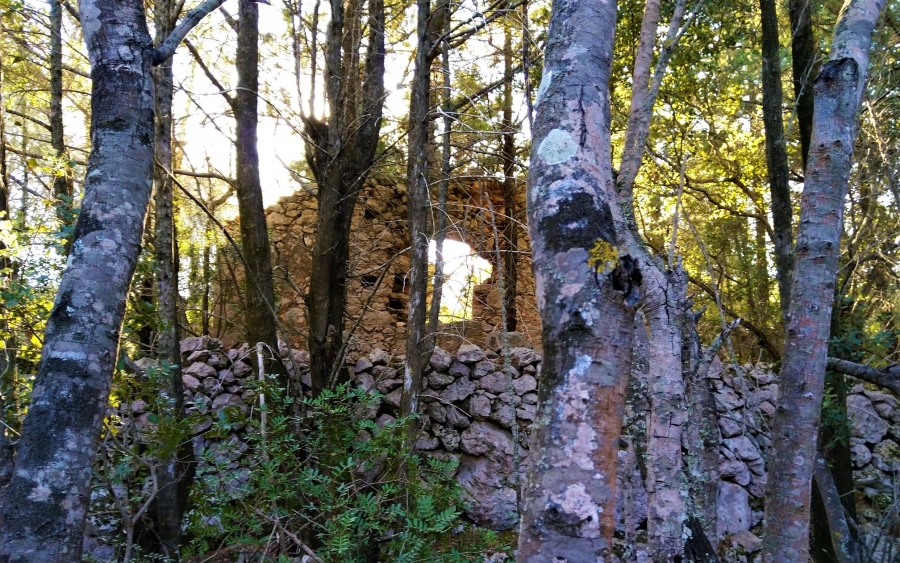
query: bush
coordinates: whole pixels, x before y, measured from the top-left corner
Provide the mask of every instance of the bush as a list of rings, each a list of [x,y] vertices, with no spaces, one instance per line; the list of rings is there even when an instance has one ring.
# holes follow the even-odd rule
[[[404,419],[379,427],[366,415],[375,412],[379,398],[347,385],[296,405],[279,394],[278,390],[269,385],[259,390],[279,414],[263,412],[243,420],[238,412],[232,412],[218,424],[224,428],[248,424],[249,463],[243,469],[220,452],[202,452],[208,468],[198,475],[189,526],[195,537],[188,551],[202,554],[214,548],[251,548],[265,559],[276,554],[295,557],[313,553],[325,563],[378,562],[445,562],[480,561],[484,549],[497,549],[497,535],[487,533],[468,534],[464,552],[445,539],[450,532],[464,529],[459,518],[463,506],[455,480],[456,460],[423,455],[407,445],[410,420]]]

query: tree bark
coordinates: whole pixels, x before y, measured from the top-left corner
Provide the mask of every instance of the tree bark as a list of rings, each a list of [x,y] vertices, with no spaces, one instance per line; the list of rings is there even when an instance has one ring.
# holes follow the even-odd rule
[[[257,137],[258,117],[258,4],[253,0],[240,0],[237,50],[235,62],[237,73],[237,91],[234,96],[233,111],[236,123],[236,146],[237,195],[239,211],[242,252],[247,263],[245,275],[245,333],[248,343],[252,346],[259,342],[266,344],[273,352],[278,353],[277,341],[274,290],[270,247],[261,188]]]
[[[815,86],[815,109],[811,150],[802,202],[785,346],[784,361],[780,378],[781,392],[773,424],[773,449],[769,472],[780,477],[769,481],[766,500],[763,557],[765,563],[807,560],[809,544],[810,487],[815,459],[818,428],[823,394],[825,369],[844,203],[857,128],[857,114],[864,87],[872,32],[884,4],[884,0],[848,0],[835,29],[830,60],[822,69]]]
[[[332,385],[341,366],[348,272],[350,229],[359,194],[375,158],[384,100],[384,23],[385,13],[383,0],[368,0],[368,26],[369,33],[364,66],[365,77],[361,88],[348,84],[357,80],[358,71],[346,75],[341,69],[353,66],[358,69],[360,41],[344,42],[344,8],[342,0],[332,0],[332,18],[329,25],[325,51],[326,71],[326,96],[330,109],[327,123],[310,117],[305,120],[308,139],[307,160],[318,184],[318,208],[316,238],[312,253],[309,295],[307,303],[309,334],[310,367],[313,395]],[[358,52],[354,54],[345,51],[345,47]]]
[[[775,234],[773,242],[775,249],[776,266],[782,315],[787,314],[790,297],[791,274],[793,266],[792,210],[790,190],[788,179],[789,169],[782,115],[782,79],[776,0],[760,0],[761,23],[763,118],[765,133],[766,156],[771,198],[771,207]]]
[[[428,113],[430,106],[430,81],[433,43],[429,24],[432,15],[430,0],[417,0],[417,44],[410,98],[407,174],[408,198],[407,216],[410,239],[410,286],[407,322],[406,357],[404,365],[404,381],[399,410],[401,417],[417,412],[419,394],[425,367],[432,351],[428,346],[425,321],[428,266],[428,216],[430,204],[428,161]],[[411,436],[415,436],[416,425],[414,420],[410,427]]]
[[[172,58],[154,68],[153,75],[155,94],[155,167],[154,171],[155,199],[155,242],[157,308],[161,322],[157,342],[157,355],[169,372],[169,380],[163,392],[172,402],[172,411],[165,414],[179,421],[183,418],[183,395],[178,308],[178,269],[176,257],[176,245],[172,171],[172,107],[174,91]],[[190,441],[186,441],[160,461],[156,475],[158,487],[155,520],[160,554],[177,561],[182,541],[181,524],[186,502],[186,494],[193,477],[193,450]],[[158,0],[155,6],[154,19],[156,37],[155,42],[158,47],[171,32],[175,23],[174,0]]]
[[[72,248],[45,331],[43,350],[29,410],[23,425],[15,471],[0,510],[0,562],[70,563],[81,559],[83,532],[90,496],[91,467],[96,452],[118,350],[118,341],[129,286],[139,256],[143,227],[153,179],[154,104],[150,66],[159,53],[153,49],[145,18],[143,2],[133,0],[81,0],[80,9],[82,28],[92,69],[91,155],[89,160],[82,210],[75,227]]]
[[[62,11],[61,0],[50,0],[50,112],[49,116],[51,139],[51,145],[58,160],[68,161],[65,143],[62,102],[63,93],[62,72]],[[73,182],[69,171],[70,167],[67,162],[62,167],[64,173],[55,175],[53,183],[53,193],[56,200],[56,214],[64,230],[71,221],[73,188]]]
[[[0,220],[10,220],[9,195],[9,179],[6,158],[6,133],[5,106],[2,92],[3,80],[3,66],[0,60]],[[13,446],[6,425],[2,424],[0,428],[0,500],[13,472]],[[13,386],[8,384],[10,379],[7,374],[14,373],[15,369],[15,356],[8,341],[2,343],[4,348],[0,373],[4,373],[0,380],[0,413],[6,413],[6,403]],[[9,274],[1,274],[7,277],[7,281],[11,280],[10,260],[3,254],[0,258],[0,271],[9,271]],[[5,243],[0,242],[0,253],[6,249]],[[0,420],[5,421],[6,416],[0,415]]]
[[[83,0],[81,6],[82,24],[92,66],[92,151],[85,183],[85,195],[68,262],[45,333],[44,347],[30,407],[23,426],[15,473],[2,506],[0,561],[69,562],[80,560],[82,537],[90,491],[91,468],[106,407],[128,288],[137,261],[153,171],[153,103],[150,69],[151,44],[141,1]]]
[[[639,297],[640,273],[630,255],[620,254],[615,225],[622,222],[616,202],[610,160],[608,83],[616,17],[616,2],[574,1],[553,3],[543,78],[539,95],[528,187],[528,210],[538,302],[541,313],[544,360],[539,396],[539,411],[533,431],[531,458],[523,498],[518,561],[586,563],[611,560],[614,523],[616,464],[626,388],[631,367],[634,305]]]
[[[792,66],[793,86],[795,98],[797,118],[799,126],[803,171],[807,166],[813,118],[814,98],[812,79],[815,69],[816,49],[812,27],[811,8],[810,0],[789,0],[789,15],[792,33],[791,38]]]
[[[511,332],[516,330],[517,322],[516,295],[517,297],[518,219],[516,198],[518,183],[514,173],[516,156],[515,145],[515,130],[512,118],[512,78],[504,84],[502,116],[502,145],[501,149],[504,179],[503,184],[504,210],[505,219],[503,236],[505,246],[503,258],[504,293],[503,297],[506,315],[506,329]],[[513,73],[512,62],[512,22],[504,22],[504,75],[512,77]]]

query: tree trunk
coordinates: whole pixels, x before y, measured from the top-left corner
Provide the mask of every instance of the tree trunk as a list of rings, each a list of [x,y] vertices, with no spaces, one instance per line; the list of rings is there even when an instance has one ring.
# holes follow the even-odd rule
[[[516,330],[517,322],[516,295],[517,296],[518,219],[516,199],[517,193],[517,180],[514,173],[516,156],[515,145],[515,130],[512,118],[512,78],[504,84],[502,116],[502,156],[504,180],[503,185],[504,209],[505,219],[503,237],[505,244],[503,265],[504,287],[504,302],[506,317],[506,329],[511,332]],[[504,75],[512,77],[512,22],[508,21],[504,23]]]
[[[5,109],[2,91],[3,81],[3,72],[2,61],[0,61],[0,220],[10,220],[9,197],[9,179],[6,158],[6,132]],[[14,390],[13,386],[8,384],[9,380],[8,375],[15,372],[15,356],[8,341],[2,343],[4,349],[0,367],[0,373],[4,374],[0,379],[0,421],[6,422],[6,402],[9,398],[10,392]],[[12,476],[13,468],[13,448],[6,425],[2,424],[0,428],[0,500],[7,485]],[[0,270],[9,271],[11,261],[3,254],[0,258]],[[0,240],[0,253],[6,249],[5,243]],[[7,282],[12,278],[11,274],[3,274],[8,276]],[[8,332],[9,327],[4,327]]]
[[[111,378],[118,354],[118,341],[128,291],[141,248],[142,232],[153,179],[154,105],[150,61],[163,62],[187,32],[223,0],[208,0],[190,12],[167,40],[170,48],[167,56],[152,47],[142,2],[131,0],[81,0],[80,8],[82,28],[92,69],[91,155],[89,160],[82,209],[74,231],[72,248],[45,331],[42,353],[28,413],[23,425],[15,471],[0,510],[0,562],[70,563],[81,559],[84,526],[88,509],[92,463],[97,451],[102,421],[106,414]]]
[[[428,125],[427,116],[430,105],[430,80],[432,57],[428,55],[432,48],[429,32],[429,22],[431,18],[431,0],[417,0],[417,42],[414,72],[411,86],[408,143],[407,183],[408,189],[408,207],[407,212],[410,241],[410,285],[407,324],[406,357],[404,368],[404,382],[399,411],[402,417],[417,412],[419,394],[424,370],[431,352],[426,345],[426,302],[429,238],[427,233],[430,198],[428,182]],[[411,435],[415,436],[415,423],[411,427]]]
[[[816,49],[812,27],[811,10],[810,0],[789,0],[789,14],[792,32],[791,37],[792,67],[793,85],[800,136],[803,168],[805,170],[807,166],[813,118],[814,94],[812,85],[815,68]]]
[[[124,313],[127,292],[138,257],[153,172],[153,103],[150,69],[151,44],[142,3],[134,0],[81,0],[81,19],[92,66],[92,148],[81,215],[77,221],[72,249],[46,329],[42,357],[20,443],[16,469],[3,504],[0,561],[16,561],[69,563],[80,560],[84,526],[90,494],[91,467],[97,448],[118,348],[118,337]]]
[[[765,130],[766,157],[771,197],[771,207],[775,234],[774,241],[777,276],[778,281],[782,315],[787,313],[790,300],[790,287],[793,264],[792,208],[788,175],[789,171],[782,115],[782,98],[780,50],[778,35],[778,24],[775,0],[760,0],[761,21],[763,118]]]
[[[172,168],[172,105],[174,92],[172,62],[171,58],[154,68],[153,74],[155,93],[155,158],[156,164],[154,178],[155,192],[155,242],[157,306],[161,323],[157,340],[157,355],[169,372],[169,382],[163,391],[173,403],[171,412],[164,413],[179,422],[183,417],[183,401],[178,306],[178,272],[174,214]],[[193,477],[193,448],[190,441],[186,440],[166,458],[160,459],[156,477],[158,486],[155,520],[160,554],[177,561],[182,541],[181,526],[187,492]],[[158,0],[155,6],[154,19],[157,47],[170,34],[175,22],[174,5],[173,0]]]
[[[251,347],[260,341],[269,346],[272,352],[277,353],[277,341],[274,292],[269,240],[261,188],[257,136],[258,110],[258,4],[253,0],[239,0],[239,21],[236,60],[237,80],[237,91],[234,96],[233,110],[236,123],[236,150],[237,194],[239,210],[242,252],[247,263],[244,282],[246,304],[244,321],[246,338]]]
[[[62,9],[61,0],[50,0],[50,106],[49,121],[51,137],[51,144],[57,159],[68,161],[64,135],[62,100],[63,96],[62,69]],[[55,175],[53,183],[53,193],[56,200],[56,213],[63,229],[67,227],[71,221],[73,184],[68,163],[57,163],[62,169],[64,173]]]
[[[768,480],[763,557],[765,563],[807,560],[809,544],[810,487],[815,460],[817,437],[823,394],[825,369],[844,203],[857,128],[857,114],[865,82],[872,33],[885,0],[851,0],[846,3],[835,29],[830,60],[822,69],[815,86],[815,110],[811,150],[802,202],[785,346],[784,361],[780,378],[781,392],[773,423],[773,449],[768,472],[780,478]]]
[[[333,0],[326,49],[326,95],[330,108],[328,122],[320,122],[312,118],[306,118],[306,130],[310,141],[307,146],[307,160],[319,186],[316,239],[312,253],[309,296],[307,301],[311,382],[314,395],[329,387],[341,368],[349,254],[350,229],[359,194],[374,160],[382,116],[384,93],[384,23],[385,13],[383,0],[368,0],[368,38],[362,88],[355,84],[351,87],[348,83],[357,81],[359,55],[345,52],[345,48],[359,51],[360,40],[344,42],[344,9],[342,0]],[[357,71],[345,77],[342,68],[356,67]],[[360,19],[359,9],[352,16]],[[359,29],[362,24],[358,23],[352,29]]]
[[[616,2],[573,1],[553,3],[543,77],[539,97],[528,186],[528,210],[538,302],[541,313],[544,360],[527,480],[523,495],[518,561],[586,563],[611,560],[615,502],[616,464],[626,388],[631,367],[634,304],[639,297],[640,273],[631,257],[619,252],[615,226],[621,223],[610,166],[610,148],[608,83],[616,17]]]

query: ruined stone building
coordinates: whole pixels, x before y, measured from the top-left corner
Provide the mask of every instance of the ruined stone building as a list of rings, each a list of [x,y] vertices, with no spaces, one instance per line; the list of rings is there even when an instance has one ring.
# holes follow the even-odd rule
[[[388,178],[371,178],[361,194],[353,222],[346,330],[353,330],[351,345],[356,353],[363,354],[377,347],[395,353],[403,353],[409,290],[409,233],[407,227],[406,186]],[[455,292],[462,295],[462,303],[452,303],[453,297],[442,300],[445,311],[438,341],[445,349],[455,350],[463,341],[493,347],[497,345],[486,341],[501,329],[498,257],[494,245],[494,228],[501,236],[508,217],[503,216],[503,184],[493,177],[454,178],[450,185],[447,204],[448,226],[447,240],[468,245],[472,258],[490,269],[490,276],[476,284],[461,271],[448,284],[456,284]],[[314,185],[281,199],[267,210],[276,277],[279,310],[293,346],[306,348],[306,308],[301,294],[307,291],[316,223],[317,204]],[[517,273],[517,332],[514,345],[540,346],[540,320],[536,305],[529,246],[524,222],[525,196],[523,187],[518,205],[519,214]],[[455,249],[466,248],[447,242]],[[500,243],[501,251],[506,249],[505,241]],[[449,248],[445,247],[445,257],[450,256]]]

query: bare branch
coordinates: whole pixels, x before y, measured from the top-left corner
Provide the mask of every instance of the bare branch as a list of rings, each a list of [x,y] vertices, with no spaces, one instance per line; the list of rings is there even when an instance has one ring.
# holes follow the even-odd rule
[[[211,12],[223,4],[226,0],[206,0],[198,6],[190,11],[158,48],[154,49],[151,56],[151,64],[155,66],[160,64],[174,55],[176,48],[193,28],[197,26],[202,19]]]

